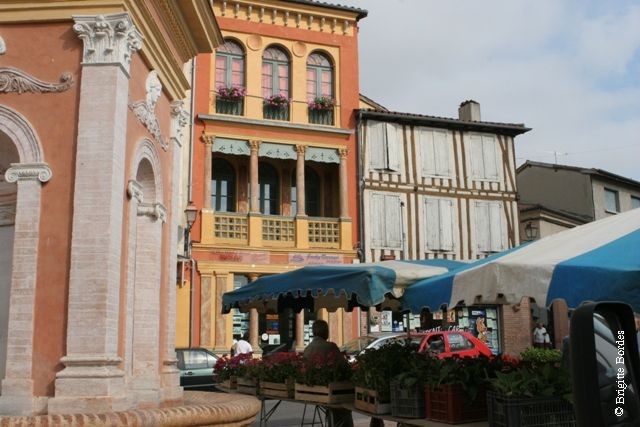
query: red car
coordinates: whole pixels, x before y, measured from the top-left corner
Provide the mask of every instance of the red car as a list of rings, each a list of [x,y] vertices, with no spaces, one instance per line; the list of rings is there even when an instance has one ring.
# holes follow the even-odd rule
[[[430,332],[425,335],[420,343],[419,352],[429,352],[442,359],[453,356],[466,357],[477,357],[481,355],[489,357],[492,356],[491,350],[482,342],[470,333],[462,331],[438,331],[436,332]]]

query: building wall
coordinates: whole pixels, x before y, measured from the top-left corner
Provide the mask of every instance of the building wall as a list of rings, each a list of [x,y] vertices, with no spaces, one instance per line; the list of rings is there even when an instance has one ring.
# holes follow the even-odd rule
[[[615,213],[615,212],[607,210],[605,206],[605,189],[617,192],[619,209],[619,212],[624,212],[632,209],[632,196],[640,200],[640,185],[638,186],[627,185],[617,182],[600,178],[596,176],[592,176],[591,179],[593,187],[593,193],[595,220],[605,218]]]
[[[559,168],[555,169],[545,167],[529,166],[521,169],[517,176],[518,189],[521,202],[539,204],[551,209],[562,210],[589,217],[594,219],[594,200],[589,177],[577,171]]]
[[[471,174],[471,154],[468,143],[470,136],[483,134],[399,124],[394,124],[400,136],[399,167],[397,171],[382,170],[371,167],[372,150],[380,150],[379,146],[371,147],[371,126],[380,122],[368,120],[361,124],[363,185],[364,186],[362,203],[365,258],[370,261],[377,261],[384,255],[391,255],[399,259],[417,259],[442,258],[464,260],[481,258],[487,255],[478,249],[475,220],[476,202],[498,202],[501,226],[500,251],[519,244],[518,217],[516,198],[515,167],[513,137],[485,134],[496,141],[497,151],[498,177],[494,180],[472,179]],[[402,219],[401,224],[405,238],[401,248],[382,248],[371,240],[375,217],[371,204],[373,194],[384,194],[398,196],[404,205],[400,212]],[[425,198],[443,199],[452,202],[453,248],[446,250],[431,250],[426,247]],[[424,176],[418,135],[421,129],[443,131],[447,133],[450,168],[450,173],[445,176]]]

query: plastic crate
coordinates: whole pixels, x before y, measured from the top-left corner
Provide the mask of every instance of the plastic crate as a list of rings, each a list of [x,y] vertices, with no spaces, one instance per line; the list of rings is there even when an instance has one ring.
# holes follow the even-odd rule
[[[432,389],[428,386],[425,387],[425,398],[426,418],[432,420],[451,424],[455,424],[487,420],[487,406],[486,389],[483,387],[479,389],[476,398],[471,402],[461,386],[448,384]]]
[[[575,427],[576,423],[572,405],[562,398],[522,398],[508,397],[498,393],[488,391],[487,396],[488,415],[489,425],[495,427]]]
[[[401,383],[394,381],[390,382],[391,404],[391,415],[395,417],[412,418],[425,418],[425,407],[424,386],[417,384],[411,387],[404,387]]]

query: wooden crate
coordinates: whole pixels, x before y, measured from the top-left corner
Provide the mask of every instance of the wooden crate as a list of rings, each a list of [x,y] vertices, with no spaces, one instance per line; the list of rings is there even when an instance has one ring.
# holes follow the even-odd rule
[[[452,424],[456,424],[487,420],[487,407],[486,388],[482,387],[478,390],[478,394],[474,400],[470,401],[460,385],[444,384],[434,390],[427,386],[425,388],[425,397],[426,419]]]
[[[374,414],[388,414],[391,408],[390,403],[380,403],[378,397],[377,391],[355,386],[355,395],[354,406],[358,409]]]
[[[260,395],[267,397],[284,398],[293,398],[295,393],[295,388],[293,379],[289,379],[284,383],[276,383],[272,382],[260,381]]]
[[[327,386],[309,386],[297,383],[295,385],[295,398],[296,400],[327,404],[344,403],[352,403],[354,400],[354,386],[352,382],[347,381],[345,382],[335,382],[331,383]]]
[[[225,380],[221,383],[222,387],[229,390],[236,389],[237,389],[237,377],[235,376],[230,376],[232,377],[226,380]]]
[[[253,379],[238,377],[237,382],[237,390],[239,393],[252,395],[257,397],[259,388],[257,379]]]

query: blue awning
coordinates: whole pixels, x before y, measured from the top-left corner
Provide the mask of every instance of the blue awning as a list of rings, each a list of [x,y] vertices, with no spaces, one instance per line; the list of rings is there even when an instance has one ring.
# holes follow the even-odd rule
[[[443,306],[470,305],[477,303],[519,303],[523,297],[531,297],[540,305],[550,305],[555,299],[564,299],[569,307],[576,307],[585,301],[622,301],[631,305],[636,312],[640,312],[640,208],[580,226],[492,256],[439,276],[417,282],[407,289],[402,298],[402,309],[418,313],[424,308],[437,309]]]
[[[446,273],[451,269],[460,267],[466,263],[447,260],[421,260],[419,261],[384,261],[376,263],[316,265],[306,266],[289,272],[262,277],[247,285],[223,295],[222,312],[227,314],[233,307],[246,312],[253,308],[261,312],[278,312],[290,307],[296,311],[305,308],[313,309],[324,308],[333,311],[338,308],[351,309],[356,306],[366,308],[383,304],[393,304],[403,293],[407,286],[421,279]]]

